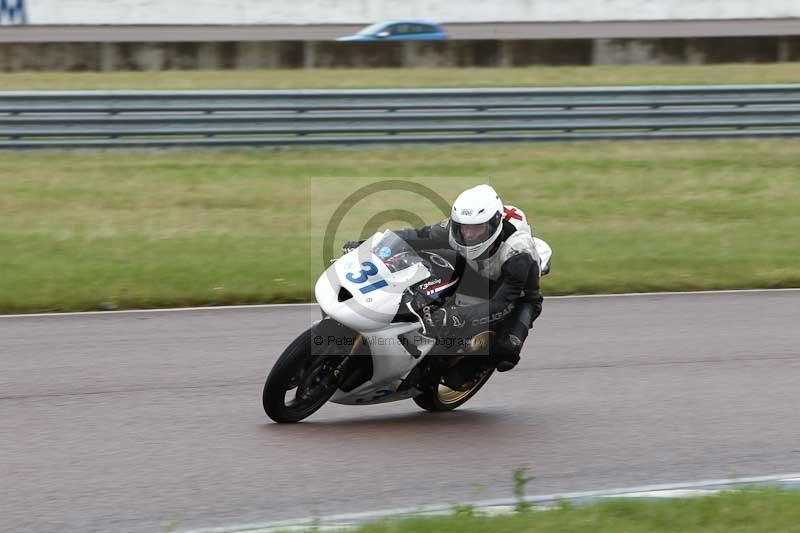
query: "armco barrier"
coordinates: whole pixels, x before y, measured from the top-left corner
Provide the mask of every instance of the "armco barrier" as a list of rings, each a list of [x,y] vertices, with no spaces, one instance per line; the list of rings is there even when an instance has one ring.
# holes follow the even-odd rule
[[[564,140],[800,136],[800,85],[752,85],[748,86],[706,86],[521,89],[333,90],[295,91],[0,92],[0,148],[139,147],[180,146],[232,146],[341,144],[546,141]]]

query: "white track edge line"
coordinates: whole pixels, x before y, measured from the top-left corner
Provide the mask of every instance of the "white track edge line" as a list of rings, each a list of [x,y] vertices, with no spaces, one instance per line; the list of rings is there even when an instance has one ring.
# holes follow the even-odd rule
[[[242,310],[313,306],[319,305],[310,301],[303,303],[265,304],[218,306],[210,306],[171,308],[135,309],[100,311],[62,312],[7,314],[0,314],[0,319],[9,318],[59,317],[105,315],[149,313],[195,312],[225,310]],[[722,290],[645,292],[574,295],[546,296],[545,300],[588,299],[602,298],[643,297],[667,296],[704,295],[731,294],[795,292],[800,292],[800,288],[781,288],[777,289],[728,289]]]
[[[572,500],[588,498],[598,498],[616,496],[623,496],[630,493],[657,492],[661,491],[695,489],[706,489],[744,484],[792,481],[800,477],[798,473],[772,475],[741,478],[708,480],[702,481],[651,485],[623,488],[606,489],[525,497],[523,501],[533,504],[540,504],[557,501],[561,499]],[[333,515],[323,517],[295,519],[210,528],[187,529],[183,533],[241,533],[251,530],[264,530],[264,529],[310,525],[317,523],[376,519],[388,517],[453,510],[453,504],[436,504],[411,507]],[[474,508],[481,508],[514,505],[519,502],[515,499],[495,499],[470,503]]]

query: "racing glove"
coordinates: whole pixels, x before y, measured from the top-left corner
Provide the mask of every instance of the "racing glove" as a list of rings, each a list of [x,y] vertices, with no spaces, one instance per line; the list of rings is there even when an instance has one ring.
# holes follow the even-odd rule
[[[422,310],[422,315],[426,328],[436,330],[442,328],[447,325],[447,312],[446,308],[426,306]]]
[[[419,293],[415,293],[413,299],[408,304],[415,314],[422,318],[422,321],[427,333],[437,335],[448,325],[447,321],[451,306],[432,303],[431,301],[427,299]]]
[[[344,254],[348,253],[353,250],[358,248],[365,240],[352,240],[346,242],[342,247],[342,253]]]

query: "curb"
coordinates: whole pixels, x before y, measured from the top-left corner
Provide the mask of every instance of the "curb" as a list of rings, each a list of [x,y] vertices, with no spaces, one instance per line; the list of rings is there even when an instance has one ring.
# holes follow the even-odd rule
[[[800,490],[800,473],[732,479],[726,479],[633,487],[524,497],[521,502],[529,504],[536,510],[545,510],[565,501],[575,505],[581,505],[612,498],[626,498],[649,499],[699,497],[748,486],[769,486],[792,490]],[[274,533],[290,531],[336,531],[355,528],[366,523],[379,520],[452,515],[454,506],[449,503],[415,507],[333,515],[324,517],[296,519],[221,527],[184,530],[184,533]],[[514,499],[483,500],[467,504],[479,512],[489,516],[513,513],[519,501]]]

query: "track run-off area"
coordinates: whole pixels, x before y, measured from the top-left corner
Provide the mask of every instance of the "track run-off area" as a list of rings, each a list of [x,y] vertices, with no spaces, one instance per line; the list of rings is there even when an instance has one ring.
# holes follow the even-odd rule
[[[512,470],[526,465],[535,478],[527,485],[527,494],[550,494],[706,479],[737,478],[800,471],[800,290],[547,298],[517,370],[495,375],[476,397],[455,413],[424,413],[411,401],[362,408],[328,404],[306,422],[290,426],[271,424],[261,409],[261,392],[266,374],[284,347],[320,314],[314,305],[245,307],[0,317],[0,531],[66,532],[183,530],[440,503],[454,503],[512,497]]]

